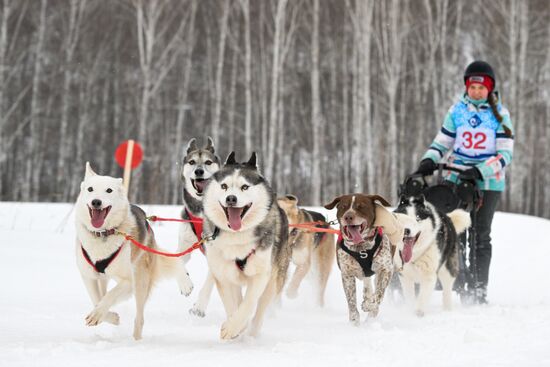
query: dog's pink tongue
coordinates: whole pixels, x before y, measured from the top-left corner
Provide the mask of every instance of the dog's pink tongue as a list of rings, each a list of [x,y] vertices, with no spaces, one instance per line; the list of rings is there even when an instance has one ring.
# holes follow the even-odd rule
[[[236,231],[240,230],[241,226],[242,226],[241,215],[243,208],[228,207],[227,209],[228,215],[229,224],[230,228]]]
[[[91,224],[96,228],[100,228],[103,224],[105,220],[105,218],[107,214],[107,210],[105,209],[101,210],[97,209],[92,209],[91,212]]]
[[[362,238],[360,230],[360,226],[356,225],[358,226],[348,226],[348,231],[352,238],[353,243],[356,244],[363,242],[363,238]]]
[[[404,248],[402,252],[402,256],[404,263],[408,263],[411,259],[412,258],[413,246],[415,242],[415,238],[413,237],[405,237],[404,240]]]
[[[197,186],[198,191],[202,193],[203,192],[205,187],[208,182],[207,180],[200,180],[202,181],[196,180],[195,182],[196,188]]]

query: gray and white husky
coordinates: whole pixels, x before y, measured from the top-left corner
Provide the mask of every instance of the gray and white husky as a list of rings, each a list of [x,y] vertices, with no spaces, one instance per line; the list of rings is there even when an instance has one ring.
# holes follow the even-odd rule
[[[394,212],[408,215],[418,223],[419,236],[412,246],[406,247],[399,257],[394,257],[394,261],[402,263],[402,269],[399,274],[404,294],[406,300],[412,303],[415,298],[415,283],[419,283],[420,288],[415,307],[417,316],[423,316],[437,280],[439,278],[443,291],[443,307],[448,310],[452,308],[452,290],[453,284],[458,274],[458,235],[469,227],[471,222],[469,213],[461,209],[457,209],[447,214],[439,211],[421,195],[414,197],[401,196],[399,205]]]
[[[140,249],[125,239],[121,232],[129,235],[149,248],[158,249],[153,232],[146,220],[145,213],[138,207],[129,203],[126,192],[121,179],[96,174],[87,162],[85,177],[75,206],[76,242],[75,250],[77,265],[94,307],[85,319],[88,326],[95,326],[102,322],[118,325],[120,317],[109,308],[134,294],[136,305],[136,315],[133,335],[135,339],[141,339],[144,320],[144,306],[156,281],[163,277],[171,276],[176,278],[183,294],[188,295],[192,292],[192,284],[183,263],[175,259],[152,254]],[[112,279],[118,283],[107,292],[107,282]]]
[[[182,163],[181,178],[184,184],[183,195],[183,201],[184,207],[182,213],[182,219],[202,220],[203,216],[203,207],[202,202],[204,190],[208,181],[214,173],[218,171],[220,167],[220,159],[215,153],[215,149],[212,139],[208,137],[206,146],[200,148],[197,146],[195,137],[188,142],[185,156]],[[201,239],[202,233],[201,232],[202,226],[195,223],[181,223],[179,234],[179,243],[181,251],[187,249]],[[199,297],[197,301],[189,311],[192,314],[203,317],[210,298],[214,283],[212,276],[209,273],[205,282],[199,293]],[[185,264],[189,261],[191,255],[186,255],[182,258]]]
[[[205,219],[204,224],[204,235],[207,239],[206,246],[207,261],[226,311],[227,319],[222,325],[220,335],[222,339],[233,339],[245,330],[252,318],[250,334],[257,335],[260,331],[265,311],[274,298],[281,294],[286,279],[291,253],[288,241],[288,222],[284,211],[278,206],[275,194],[266,180],[258,171],[255,152],[247,163],[237,163],[233,151],[228,157],[224,167],[214,174],[205,189],[203,201]],[[243,297],[242,291],[245,286],[247,290]]]

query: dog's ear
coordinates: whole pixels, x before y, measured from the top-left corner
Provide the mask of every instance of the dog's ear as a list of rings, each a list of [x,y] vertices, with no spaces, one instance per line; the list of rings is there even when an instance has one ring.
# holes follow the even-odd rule
[[[374,201],[378,201],[384,206],[391,206],[391,204],[384,198],[379,195],[368,195],[368,197],[372,199]]]
[[[205,148],[203,149],[210,151],[211,153],[215,153],[215,150],[213,141],[211,137],[209,135],[207,138],[207,144]]]
[[[329,203],[324,205],[325,208],[331,210],[329,209],[333,209],[341,200],[343,198],[340,196],[335,198],[334,198],[332,202]]]
[[[118,178],[116,179],[118,186],[118,190],[126,196],[128,194],[122,178]]]
[[[286,199],[287,199],[296,203],[297,205],[298,201],[298,198],[295,196],[290,194],[286,194],[288,195],[285,195]]]
[[[257,157],[255,152],[252,152],[252,154],[249,160],[245,165],[253,169],[257,169]]]
[[[228,156],[225,162],[225,165],[233,165],[237,164],[236,160],[235,159],[235,153],[233,150]]]
[[[86,179],[93,176],[97,175],[97,173],[93,171],[89,162],[86,162],[85,175],[85,179]]]
[[[187,149],[186,150],[187,154],[198,149],[196,145],[196,138],[191,138],[187,145]]]

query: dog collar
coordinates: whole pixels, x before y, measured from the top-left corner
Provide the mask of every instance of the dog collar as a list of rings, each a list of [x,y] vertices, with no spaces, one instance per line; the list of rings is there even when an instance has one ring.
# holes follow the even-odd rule
[[[100,238],[101,237],[107,237],[116,233],[116,229],[114,228],[110,229],[101,231],[89,231],[91,232],[93,236]]]

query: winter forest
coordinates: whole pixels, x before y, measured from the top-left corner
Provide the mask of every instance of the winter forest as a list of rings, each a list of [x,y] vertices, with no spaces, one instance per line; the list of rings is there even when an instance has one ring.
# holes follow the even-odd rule
[[[412,172],[439,129],[448,109],[464,90],[462,75],[466,64],[478,58],[493,64],[502,101],[509,108],[515,129],[515,159],[507,171],[508,185],[499,210],[550,217],[550,16],[548,0],[510,0],[488,1],[466,0],[265,0],[2,0],[0,4],[0,201],[74,202],[88,160],[99,173],[122,177],[122,171],[113,159],[116,146],[125,139],[136,139],[144,148],[144,162],[134,171],[130,200],[139,203],[174,204],[181,203],[180,161],[188,139],[212,137],[222,161],[232,149],[242,161],[256,150],[263,173],[279,193],[294,193],[303,205],[321,205],[336,195],[351,192],[379,193],[395,203],[398,187],[407,173]]]

